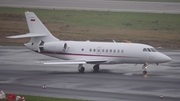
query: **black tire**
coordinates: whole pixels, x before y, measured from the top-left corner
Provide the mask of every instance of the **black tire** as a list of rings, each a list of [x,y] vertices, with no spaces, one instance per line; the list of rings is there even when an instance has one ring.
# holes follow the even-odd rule
[[[94,72],[99,72],[99,66],[94,66],[93,68]]]
[[[143,74],[147,74],[147,71],[143,71]]]
[[[80,67],[82,68],[78,69],[79,73],[84,73],[85,69],[84,67]]]

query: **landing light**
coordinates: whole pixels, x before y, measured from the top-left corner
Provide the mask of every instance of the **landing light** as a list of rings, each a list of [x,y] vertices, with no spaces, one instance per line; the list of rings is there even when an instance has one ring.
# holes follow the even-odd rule
[[[149,76],[146,74],[143,75],[145,79],[146,78]]]

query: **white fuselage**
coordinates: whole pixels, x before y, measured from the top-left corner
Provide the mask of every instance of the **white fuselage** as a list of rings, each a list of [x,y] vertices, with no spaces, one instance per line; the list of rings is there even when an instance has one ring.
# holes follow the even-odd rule
[[[153,47],[148,45],[135,43],[125,43],[105,42],[100,42],[80,41],[57,41],[59,42],[55,42],[47,47],[46,48],[52,50],[50,51],[43,50],[45,51],[41,52],[39,53],[46,55],[62,59],[67,60],[107,60],[107,61],[100,64],[110,64],[129,63],[137,64],[154,63],[162,63],[170,61],[171,59],[167,56],[155,50],[155,51],[150,50],[149,52],[148,49],[154,49]],[[60,50],[59,46],[60,47],[64,47],[61,44],[62,42],[67,44],[67,47],[65,51]],[[25,45],[29,48],[36,51],[39,51],[39,47],[31,47],[31,45]],[[148,51],[143,51],[144,49],[145,47],[147,50]],[[59,52],[58,50],[59,48]]]

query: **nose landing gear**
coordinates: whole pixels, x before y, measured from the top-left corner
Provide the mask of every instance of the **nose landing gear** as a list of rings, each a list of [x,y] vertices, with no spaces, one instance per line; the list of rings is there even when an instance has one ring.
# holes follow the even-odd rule
[[[143,74],[147,74],[146,68],[143,72]]]
[[[144,68],[143,74],[147,74],[147,71],[146,70],[148,65],[149,64],[145,63],[142,68],[143,70]]]

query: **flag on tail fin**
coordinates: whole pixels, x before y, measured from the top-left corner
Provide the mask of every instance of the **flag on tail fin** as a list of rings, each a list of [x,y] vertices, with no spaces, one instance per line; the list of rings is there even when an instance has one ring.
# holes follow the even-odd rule
[[[35,18],[31,18],[31,21],[35,21]]]

